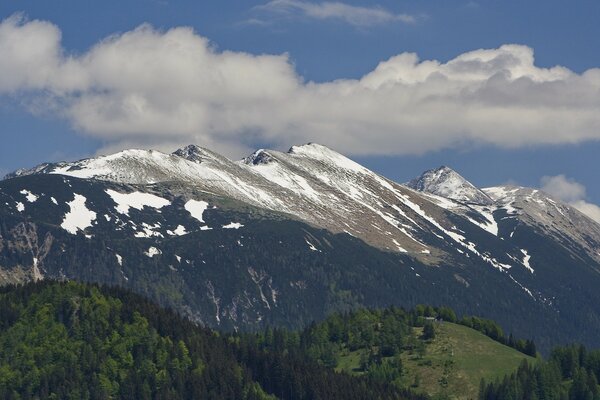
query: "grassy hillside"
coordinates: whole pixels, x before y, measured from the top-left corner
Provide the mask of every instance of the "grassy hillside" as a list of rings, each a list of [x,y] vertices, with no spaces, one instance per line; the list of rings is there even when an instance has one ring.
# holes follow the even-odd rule
[[[523,359],[535,363],[535,359],[497,342],[479,332],[467,327],[451,323],[441,323],[436,325],[436,338],[426,345],[426,352],[422,358],[417,354],[404,354],[403,360],[407,373],[406,379],[413,383],[418,374],[421,387],[415,388],[431,394],[448,394],[454,397],[463,399],[476,398],[479,390],[479,385],[482,378],[488,381],[493,381],[517,370]]]
[[[436,396],[463,399],[477,398],[480,382],[482,378],[489,382],[515,372],[524,358],[535,364],[535,359],[500,343],[471,328],[449,322],[435,323],[436,336],[433,340],[425,341],[424,351],[417,348],[401,353],[403,372],[399,383],[403,386],[410,386],[414,391]],[[360,364],[363,350],[341,352],[336,369],[356,374],[363,374]],[[414,328],[415,336],[419,338],[422,334],[422,328]]]

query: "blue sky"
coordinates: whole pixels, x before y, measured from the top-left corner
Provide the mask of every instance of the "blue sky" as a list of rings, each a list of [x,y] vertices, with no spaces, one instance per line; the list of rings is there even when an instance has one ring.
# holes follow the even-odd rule
[[[539,2],[505,1],[357,1],[329,2],[295,0],[198,2],[192,1],[127,0],[117,2],[65,1],[55,2],[26,1],[0,2],[1,34],[21,47],[3,51],[10,56],[0,63],[0,173],[46,161],[80,158],[129,146],[168,149],[190,140],[235,157],[260,146],[282,149],[306,140],[325,143],[390,178],[403,182],[429,168],[448,164],[480,187],[510,182],[540,187],[543,177],[556,177],[555,194],[569,200],[600,204],[600,186],[597,173],[600,168],[600,123],[593,113],[600,109],[597,69],[600,65],[600,3],[596,1],[551,1]],[[180,53],[161,53],[162,46],[175,41],[189,51],[206,51],[206,62],[194,60],[184,72],[190,72],[190,86],[206,94],[183,94],[186,75],[167,77],[170,65],[148,68],[148,80],[136,80],[159,55],[176,61]],[[154,114],[125,115],[126,111],[139,106]],[[120,77],[119,68],[130,68],[134,78]],[[417,53],[418,59],[392,59],[404,53]],[[60,63],[48,72],[33,66]],[[203,118],[191,117],[181,126],[175,123],[196,112]],[[531,53],[536,58],[526,70],[522,69]],[[438,75],[448,76],[443,82],[428,78]],[[193,31],[172,30],[181,26],[192,27]],[[423,60],[435,60],[435,66],[423,65]],[[70,58],[77,60],[74,69],[68,66]],[[99,104],[111,104],[97,113]],[[146,22],[151,28],[135,29]],[[487,60],[474,67],[474,60]],[[231,116],[238,110],[245,117]],[[515,43],[521,47],[501,47]]]

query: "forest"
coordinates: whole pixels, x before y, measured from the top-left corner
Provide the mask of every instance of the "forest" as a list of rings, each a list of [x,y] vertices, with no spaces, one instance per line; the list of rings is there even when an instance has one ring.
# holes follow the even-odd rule
[[[406,353],[417,359],[425,354],[427,344],[433,341],[444,323],[468,327],[523,354],[537,356],[537,363],[524,361],[514,373],[499,380],[480,382],[480,399],[599,399],[600,351],[590,351],[578,345],[555,348],[547,360],[541,360],[533,341],[507,337],[499,325],[490,320],[469,316],[458,317],[451,308],[420,305],[411,310],[394,307],[370,310],[366,309],[334,314],[301,330],[268,329],[254,333],[220,333],[197,325],[171,310],[162,308],[134,293],[118,288],[71,282],[42,281],[21,286],[8,286],[0,289],[0,399],[182,399],[197,398],[220,399],[424,399],[430,397],[416,389],[418,382],[407,382]],[[360,358],[350,374],[341,363],[354,353]]]
[[[524,362],[516,372],[499,381],[487,383],[482,380],[480,390],[479,400],[499,400],[520,399],[535,400],[540,399],[560,400],[564,399],[575,400],[595,400],[600,399],[600,391],[598,387],[598,382],[600,378],[600,350],[587,350],[583,345],[572,345],[568,346],[555,348],[548,359],[534,366]]]
[[[337,373],[302,355],[265,351],[252,342],[230,335],[224,335],[196,325],[169,310],[161,308],[139,296],[121,289],[82,284],[44,281],[16,287],[5,287],[0,290],[0,398],[5,399],[254,399],[378,399],[419,398],[388,384],[376,382],[369,378]]]

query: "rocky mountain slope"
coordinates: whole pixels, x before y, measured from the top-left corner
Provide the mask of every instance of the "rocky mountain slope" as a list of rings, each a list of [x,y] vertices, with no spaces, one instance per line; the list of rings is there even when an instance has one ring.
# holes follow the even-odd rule
[[[510,187],[479,189],[448,167],[431,170],[404,186],[387,179],[322,145],[293,146],[287,153],[261,149],[238,162],[192,144],[169,155],[156,151],[134,150],[68,163],[44,164],[33,169],[16,171],[0,183],[0,280],[7,283],[55,277],[124,285],[179,309],[200,322],[228,329],[255,329],[266,324],[298,327],[335,310],[365,305],[411,305],[421,302],[451,305],[459,311],[493,317],[520,336],[535,337],[540,346],[574,337],[591,344],[600,339],[581,327],[600,327],[600,297],[596,289],[600,283],[600,226],[571,207],[533,189]]]

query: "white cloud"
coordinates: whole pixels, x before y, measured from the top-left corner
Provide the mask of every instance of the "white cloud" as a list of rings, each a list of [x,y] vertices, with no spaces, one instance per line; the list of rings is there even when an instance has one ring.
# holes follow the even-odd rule
[[[583,200],[579,200],[570,204],[574,206],[574,207],[594,220],[600,224],[600,208],[597,204],[589,203]]]
[[[292,14],[300,14],[303,16],[315,19],[337,19],[358,27],[365,27],[390,23],[394,22],[413,23],[417,20],[414,16],[402,13],[400,14],[395,14],[381,7],[366,7],[354,6],[339,2],[325,2],[317,3],[299,0],[272,0],[264,5],[258,7],[258,9],[277,13]]]
[[[600,223],[600,207],[585,200],[586,196],[586,187],[572,179],[568,178],[565,175],[561,174],[556,176],[544,176],[541,180],[542,190],[551,195],[571,205],[594,220]]]
[[[586,187],[572,179],[568,178],[563,174],[554,176],[545,176],[541,178],[542,190],[563,201],[568,202],[577,201],[586,197]]]
[[[504,45],[497,49],[477,50],[463,54],[445,63],[433,60],[420,61],[414,53],[403,53],[380,63],[374,70],[359,79],[343,79],[322,83],[306,82],[296,71],[287,55],[260,55],[218,50],[205,38],[186,27],[158,31],[147,25],[106,38],[82,54],[72,55],[61,46],[61,31],[53,24],[41,21],[25,21],[18,16],[0,22],[0,95],[12,96],[36,112],[45,112],[68,119],[79,131],[102,139],[111,150],[130,146],[166,149],[188,143],[197,143],[237,157],[259,144],[282,148],[309,141],[321,142],[347,154],[416,154],[457,146],[464,143],[516,147],[525,145],[570,143],[600,139],[600,68],[577,74],[563,67],[542,68],[535,66],[532,48],[516,45]]]

